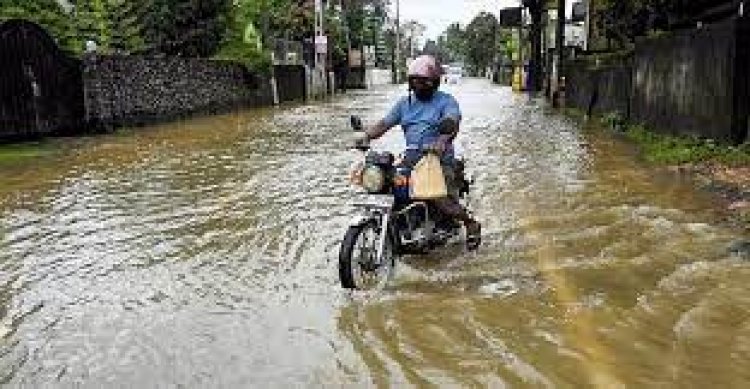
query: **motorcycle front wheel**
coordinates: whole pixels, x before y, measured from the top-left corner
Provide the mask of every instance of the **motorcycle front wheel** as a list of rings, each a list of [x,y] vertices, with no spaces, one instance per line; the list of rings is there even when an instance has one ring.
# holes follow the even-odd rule
[[[393,241],[390,236],[386,236],[382,258],[378,261],[378,246],[380,242],[380,229],[377,223],[372,222],[363,225],[350,227],[344,237],[339,254],[339,276],[342,288],[357,290],[375,290],[384,288],[393,273],[395,265],[395,253]]]

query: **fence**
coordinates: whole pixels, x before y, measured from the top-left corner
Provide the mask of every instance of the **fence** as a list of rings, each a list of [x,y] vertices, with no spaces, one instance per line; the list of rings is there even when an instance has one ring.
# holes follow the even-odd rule
[[[567,65],[566,90],[566,99],[573,105],[585,110],[589,114],[596,114],[616,112],[626,117],[630,115],[630,98],[632,91],[632,66],[630,58],[624,58],[621,63],[613,64],[598,65],[592,61],[584,60],[572,61]]]
[[[306,98],[306,90],[307,80],[304,66],[296,65],[275,65],[274,70],[275,79],[276,79],[279,102],[302,101]]]
[[[594,57],[569,63],[566,70],[566,97],[570,105],[586,110],[590,113],[619,112],[632,122],[644,124],[657,131],[678,135],[706,137],[738,145],[747,139],[750,111],[750,74],[748,70],[750,37],[747,17],[738,17],[726,21],[696,29],[680,31],[669,35],[638,42],[631,57],[615,65],[600,65]]]

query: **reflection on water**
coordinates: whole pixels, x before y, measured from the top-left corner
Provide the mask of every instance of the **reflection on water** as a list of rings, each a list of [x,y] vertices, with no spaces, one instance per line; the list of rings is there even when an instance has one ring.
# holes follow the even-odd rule
[[[453,88],[465,112],[459,143],[478,182],[471,202],[487,233],[481,252],[469,255],[457,246],[400,264],[392,289],[375,296],[350,295],[337,288],[336,259],[339,241],[355,209],[348,205],[355,194],[346,184],[347,170],[358,154],[349,150],[348,114],[361,114],[369,121],[376,120],[401,89],[393,88],[354,93],[323,104],[250,111],[135,130],[109,136],[54,141],[60,152],[0,169],[0,381],[12,386],[71,385],[299,386],[397,386],[588,387],[747,387],[750,383],[750,290],[750,267],[726,249],[747,237],[725,226],[715,200],[680,181],[640,165],[627,145],[552,114],[536,103],[478,80]],[[378,145],[396,151],[404,144],[395,131]]]

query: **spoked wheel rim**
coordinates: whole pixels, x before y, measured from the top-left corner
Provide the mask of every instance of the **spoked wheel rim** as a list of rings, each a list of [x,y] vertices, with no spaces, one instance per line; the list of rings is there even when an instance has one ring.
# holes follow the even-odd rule
[[[390,240],[387,238],[381,262],[377,258],[377,253],[379,241],[379,234],[373,227],[365,227],[357,237],[352,250],[351,257],[351,265],[353,280],[357,290],[376,290],[384,288],[387,282],[391,276],[394,262],[393,253],[393,247]]]

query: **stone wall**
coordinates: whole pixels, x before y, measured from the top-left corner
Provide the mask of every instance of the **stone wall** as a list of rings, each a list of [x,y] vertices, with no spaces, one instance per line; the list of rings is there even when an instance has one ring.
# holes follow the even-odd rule
[[[242,107],[272,105],[272,89],[268,79],[251,74],[245,67],[237,63],[189,58],[155,58],[136,56],[113,56],[91,55],[83,59],[83,74],[85,117],[87,124],[109,126],[140,124],[193,114],[219,112]]]

